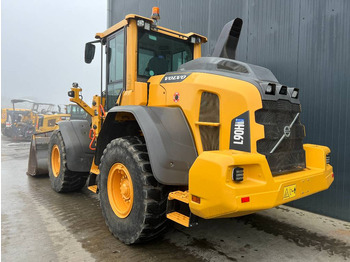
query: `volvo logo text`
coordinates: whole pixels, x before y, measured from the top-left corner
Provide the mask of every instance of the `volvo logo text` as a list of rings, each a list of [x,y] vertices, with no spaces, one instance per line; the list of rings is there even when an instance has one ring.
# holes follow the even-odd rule
[[[289,126],[285,126],[284,129],[284,134],[282,136],[270,152],[270,154],[274,153],[274,152],[276,149],[287,136],[287,138],[289,137],[291,133],[291,129],[299,116],[300,113],[297,113],[292,122]]]

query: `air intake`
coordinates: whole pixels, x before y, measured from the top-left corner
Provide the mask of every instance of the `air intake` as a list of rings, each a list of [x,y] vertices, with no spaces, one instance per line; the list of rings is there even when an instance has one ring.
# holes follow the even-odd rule
[[[303,148],[303,139],[305,135],[304,131],[304,127],[301,123],[299,117],[297,119],[291,128],[290,128],[288,136],[277,146],[276,150],[272,150],[276,145],[280,139],[286,132],[286,127],[289,127],[295,118],[297,114],[301,112],[300,104],[294,104],[285,100],[279,100],[277,101],[263,101],[263,108],[259,110],[255,113],[257,123],[264,125],[265,134],[265,138],[257,141],[257,151],[260,153],[265,155],[269,164],[272,174],[277,175],[290,172],[297,171],[304,169],[306,165],[305,160],[305,152]]]
[[[203,148],[203,151],[218,150],[219,148],[219,140],[220,122],[219,99],[217,95],[212,93],[207,92],[203,92],[201,98],[199,120],[198,124]]]

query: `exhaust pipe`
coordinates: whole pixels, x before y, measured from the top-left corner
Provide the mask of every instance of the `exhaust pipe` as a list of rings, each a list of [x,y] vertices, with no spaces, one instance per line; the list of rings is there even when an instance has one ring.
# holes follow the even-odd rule
[[[223,28],[218,39],[213,52],[211,56],[214,57],[219,57],[231,59],[235,59],[236,51],[243,23],[243,19],[237,18],[227,23]]]

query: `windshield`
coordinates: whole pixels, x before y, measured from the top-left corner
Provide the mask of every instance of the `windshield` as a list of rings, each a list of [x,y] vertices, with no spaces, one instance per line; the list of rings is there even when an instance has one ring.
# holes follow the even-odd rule
[[[51,113],[56,110],[54,110],[54,105],[52,104],[39,103],[35,103],[32,108],[33,112],[38,113],[44,114]]]
[[[179,39],[154,32],[145,30],[140,28],[138,32],[138,75],[139,81],[146,81],[150,76],[163,74],[167,72],[176,71],[179,66],[193,59],[193,45],[189,42]]]

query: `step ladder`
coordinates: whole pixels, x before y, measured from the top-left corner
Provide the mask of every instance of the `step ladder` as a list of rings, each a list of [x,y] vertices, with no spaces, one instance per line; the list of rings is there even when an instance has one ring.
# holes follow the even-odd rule
[[[87,188],[91,191],[96,194],[98,193],[97,179],[97,175],[93,173],[90,173],[90,174],[87,180]]]
[[[194,226],[198,224],[197,220],[198,220],[197,216],[193,215],[190,211],[189,206],[189,195],[188,191],[173,191],[175,192],[170,192],[168,196],[167,209],[167,218],[173,221],[186,227],[190,227]]]

